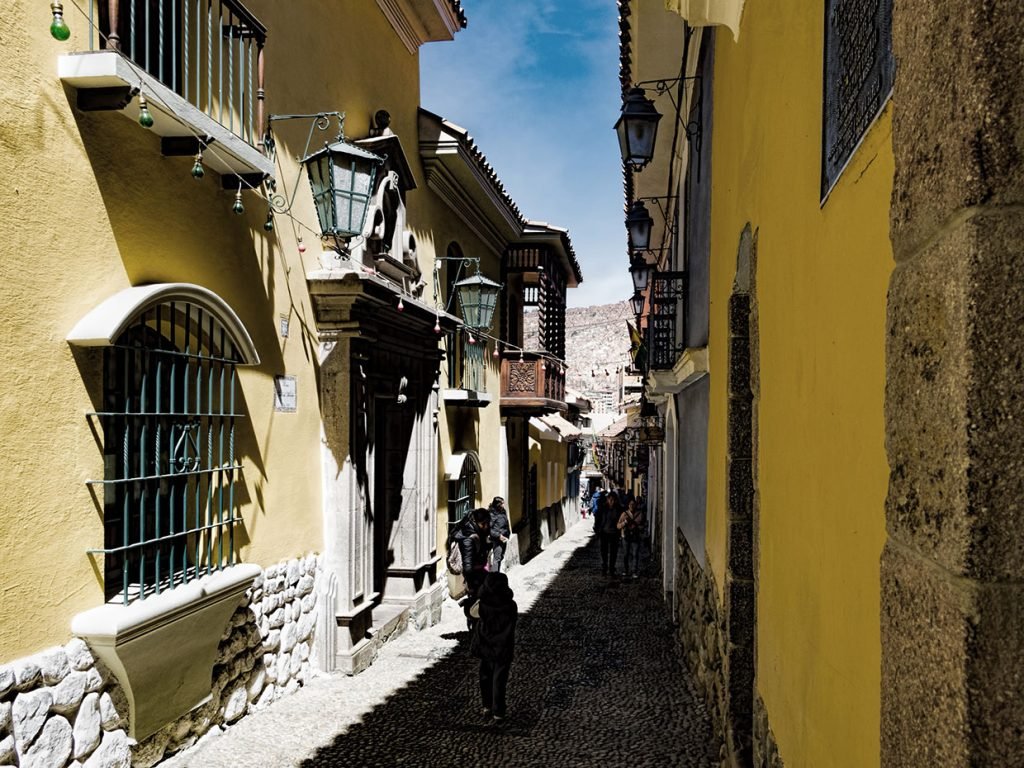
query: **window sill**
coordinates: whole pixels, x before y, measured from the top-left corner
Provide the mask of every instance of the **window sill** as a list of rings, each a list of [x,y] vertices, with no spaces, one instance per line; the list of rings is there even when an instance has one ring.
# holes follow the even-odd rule
[[[476,390],[466,389],[453,389],[447,388],[442,390],[442,398],[446,406],[461,407],[483,408],[493,402],[493,395],[489,393]]]
[[[262,570],[254,564],[239,564],[160,594],[127,605],[106,604],[77,615],[72,621],[72,632],[86,641],[95,654],[115,675],[129,702],[129,736],[138,742],[210,699],[212,671],[223,631],[245,592]]]

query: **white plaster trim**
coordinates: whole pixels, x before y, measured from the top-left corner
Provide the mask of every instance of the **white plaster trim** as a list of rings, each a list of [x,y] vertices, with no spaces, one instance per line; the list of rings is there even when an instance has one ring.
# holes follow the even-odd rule
[[[454,453],[448,457],[445,463],[445,481],[457,480],[462,476],[462,472],[466,459],[469,458],[476,468],[478,472],[482,471],[482,466],[478,454],[474,451],[467,451]]]
[[[561,437],[559,432],[550,426],[544,421],[537,417],[531,417],[529,420],[529,428],[536,433],[537,439],[561,442]]]
[[[173,301],[196,304],[214,316],[225,329],[242,357],[242,365],[258,365],[260,360],[256,347],[244,325],[232,308],[216,293],[197,285],[186,283],[159,283],[125,289],[109,297],[78,321],[65,339],[73,346],[111,346],[138,315],[155,306]]]
[[[494,401],[494,394],[471,389],[451,388],[446,388],[442,390],[442,399],[447,404],[471,403],[484,406]]]
[[[652,371],[649,380],[649,391],[653,394],[676,394],[709,372],[707,347],[700,348],[687,348],[679,358],[671,371]]]
[[[209,699],[211,692],[211,674],[223,632],[242,597],[262,571],[255,564],[238,564],[154,596],[125,605],[109,603],[77,615],[71,620],[72,633],[86,640],[93,652],[116,676],[129,701],[129,736],[140,741]]]
[[[676,12],[685,19],[690,26],[697,27],[721,25],[726,26],[733,33],[734,41],[738,42],[740,31],[740,24],[745,0],[665,0],[665,10]]]
[[[58,59],[58,75],[61,81],[78,89],[126,86],[140,87],[147,98],[154,123],[150,130],[160,136],[192,136],[197,134],[214,140],[211,150],[204,154],[204,165],[221,174],[261,173],[272,178],[275,174],[274,162],[253,146],[141,69],[132,67],[124,57],[113,51],[96,51],[61,55]],[[134,99],[121,113],[130,119],[138,120],[138,100]]]
[[[377,0],[378,5],[410,54],[415,54],[422,44],[433,41],[452,40],[461,27],[458,18],[446,0]]]

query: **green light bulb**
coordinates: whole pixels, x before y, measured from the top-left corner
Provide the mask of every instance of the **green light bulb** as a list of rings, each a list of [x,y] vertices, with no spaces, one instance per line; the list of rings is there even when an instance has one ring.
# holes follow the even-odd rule
[[[274,231],[274,224],[272,214],[268,213],[268,215],[263,227],[265,231],[270,232]]]
[[[200,180],[204,177],[205,173],[202,163],[202,155],[200,154],[195,157],[195,162],[191,170],[191,174],[195,180]]]
[[[138,121],[141,126],[148,129],[154,125],[154,120],[148,109],[148,104],[144,95],[140,94],[139,97],[139,112]]]
[[[61,3],[56,1],[51,4],[51,9],[53,16],[53,20],[50,26],[50,32],[52,37],[57,40],[62,42],[68,40],[70,36],[70,30],[63,17],[63,8]]]
[[[242,200],[242,195],[240,189],[236,194],[232,208],[234,213],[240,215],[244,213],[244,206]]]

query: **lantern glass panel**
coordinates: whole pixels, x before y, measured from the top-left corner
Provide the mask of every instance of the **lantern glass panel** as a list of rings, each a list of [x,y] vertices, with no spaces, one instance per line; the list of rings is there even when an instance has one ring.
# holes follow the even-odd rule
[[[644,307],[644,295],[638,291],[631,298],[631,302],[633,313],[636,315],[642,315]]]
[[[650,245],[650,239],[653,221],[650,217],[628,220],[628,225],[631,243],[634,251],[647,251]]]

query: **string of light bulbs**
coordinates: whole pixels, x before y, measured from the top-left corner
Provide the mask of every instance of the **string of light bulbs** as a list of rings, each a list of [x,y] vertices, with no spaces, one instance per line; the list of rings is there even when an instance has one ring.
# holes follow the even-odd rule
[[[242,195],[243,186],[268,204],[268,216],[262,227],[268,232],[274,231],[273,218],[274,213],[286,216],[296,228],[309,232],[314,238],[320,238],[320,231],[294,215],[290,210],[274,211],[272,198],[242,176],[238,176],[239,183],[232,206],[232,212],[241,216],[245,211]],[[557,367],[563,374],[568,368],[563,361],[547,351],[531,351],[481,330],[459,323],[457,328],[468,334],[468,343],[475,344],[477,336],[495,342],[493,357],[500,357],[500,344],[508,351],[518,352],[520,360],[524,359],[525,352],[543,359],[545,367]],[[145,74],[138,65],[118,48],[104,48],[117,53],[138,79],[139,125],[149,130],[155,123],[149,108],[149,99],[173,115],[173,109],[151,94],[148,100],[143,90]],[[190,132],[200,148],[195,157],[189,174],[198,181],[204,179],[205,171],[202,161],[204,152],[210,154],[226,166],[230,167],[227,159],[189,124],[183,123],[184,127]],[[51,36],[60,42],[66,42],[70,37],[71,31],[63,16],[63,6],[60,0],[53,0],[50,5],[53,18],[50,28]],[[71,0],[71,5],[105,45],[109,42],[109,37],[78,4],[76,0]],[[440,335],[440,304],[435,301],[433,308],[438,316],[433,331]],[[404,311],[403,295],[405,290],[404,283],[399,290],[399,300],[396,309],[400,312]],[[301,255],[307,251],[301,234],[297,234],[297,249]],[[279,163],[279,158],[274,158],[283,180],[283,169]],[[290,271],[287,256],[282,249],[286,268]],[[364,271],[374,274],[379,273],[363,266]]]

